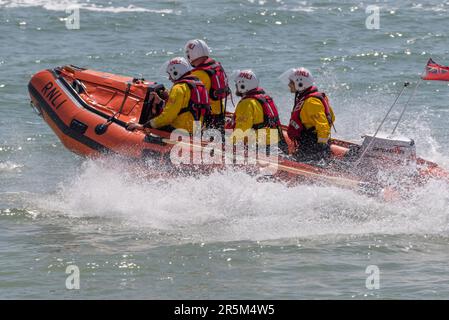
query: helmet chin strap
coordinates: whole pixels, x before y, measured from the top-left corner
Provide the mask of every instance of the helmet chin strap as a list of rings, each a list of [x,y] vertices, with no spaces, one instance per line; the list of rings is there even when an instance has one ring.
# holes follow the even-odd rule
[[[300,97],[308,88],[307,88],[300,90],[296,90],[295,95],[295,106],[297,102],[297,101]]]
[[[236,96],[241,97],[245,94],[241,92],[238,87],[240,86],[236,83]],[[242,90],[244,88],[243,84],[242,86]]]

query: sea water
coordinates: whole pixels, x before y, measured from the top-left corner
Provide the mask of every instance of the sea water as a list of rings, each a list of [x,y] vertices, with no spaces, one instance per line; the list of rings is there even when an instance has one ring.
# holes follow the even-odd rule
[[[449,298],[449,187],[436,180],[414,191],[404,200],[386,202],[334,187],[304,185],[289,187],[281,183],[263,182],[233,169],[203,177],[149,178],[115,158],[92,160],[81,158],[65,149],[50,128],[29,108],[28,81],[39,70],[69,64],[171,84],[158,71],[166,60],[182,54],[185,41],[194,38],[204,38],[230,75],[235,69],[252,68],[278,105],[283,123],[288,121],[293,101],[287,87],[277,79],[287,68],[305,66],[314,74],[318,86],[328,94],[336,115],[337,138],[360,142],[363,133],[374,132],[406,80],[412,83],[386,123],[385,130],[391,130],[430,56],[441,64],[449,64],[449,1],[336,1],[246,0],[206,1],[188,0],[124,1],[0,0],[0,196],[0,298],[69,299],[143,298],[148,299],[328,299]],[[448,84],[443,82],[423,82],[397,130],[400,134],[415,139],[418,155],[449,168],[449,127]],[[69,282],[74,269],[79,281]]]

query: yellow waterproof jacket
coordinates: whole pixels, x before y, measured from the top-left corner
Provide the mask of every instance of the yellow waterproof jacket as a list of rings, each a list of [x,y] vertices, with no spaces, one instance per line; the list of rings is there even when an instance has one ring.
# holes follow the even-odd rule
[[[174,84],[169,93],[169,97],[161,114],[150,121],[151,128],[160,128],[169,125],[177,129],[182,129],[186,130],[190,133],[193,133],[193,129],[194,121],[193,115],[189,112],[185,112],[179,115],[181,109],[188,106],[190,99],[190,89],[187,83],[179,83],[178,84]]]
[[[318,98],[314,97],[310,97],[304,101],[300,114],[301,121],[306,130],[314,127],[317,134],[318,139],[317,143],[327,143],[330,138],[331,132],[331,127],[327,119],[324,107],[322,103]],[[333,123],[335,120],[335,116],[333,110],[329,104],[329,108]]]
[[[247,98],[241,100],[236,107],[234,116],[235,118],[235,125],[234,130],[240,129],[242,131],[234,131],[232,138],[237,142],[241,141],[245,138],[244,132],[249,129],[252,129],[254,125],[262,124],[264,122],[264,118],[263,107],[257,99],[253,98]],[[257,143],[262,144],[268,144],[278,142],[279,136],[277,141],[271,141],[270,134],[270,128],[261,128],[263,129],[256,130],[256,137],[259,138],[259,130],[266,130],[266,141],[257,141]],[[249,144],[254,141],[249,140]]]
[[[195,77],[199,78],[206,88],[208,93],[210,92],[211,86],[211,81],[209,75],[203,70],[194,70],[190,73]],[[221,114],[222,110],[221,111],[222,107],[221,108],[222,101],[220,100],[216,100],[210,99],[211,111],[212,115],[217,115]]]

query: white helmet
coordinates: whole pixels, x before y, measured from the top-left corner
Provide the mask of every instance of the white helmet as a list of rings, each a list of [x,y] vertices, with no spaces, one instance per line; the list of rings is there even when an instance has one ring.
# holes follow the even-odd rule
[[[177,57],[170,60],[164,64],[165,68],[165,72],[169,75],[169,79],[173,81],[176,81],[192,69],[191,65],[187,62],[185,58],[181,57]]]
[[[186,57],[191,64],[194,60],[195,60],[202,57],[208,57],[210,53],[210,50],[208,46],[205,42],[205,41],[198,39],[194,39],[196,40],[191,40],[186,43],[185,47],[185,51]]]
[[[255,89],[259,86],[259,81],[256,76],[254,72],[251,70],[237,70],[232,73],[231,78],[233,78],[236,84],[237,95],[238,94],[244,94],[249,91]]]
[[[292,81],[294,82],[296,91],[300,92],[314,85],[314,81],[313,77],[311,73],[308,69],[302,67],[300,68],[293,68],[288,70],[282,74],[279,78],[283,83],[288,84]]]

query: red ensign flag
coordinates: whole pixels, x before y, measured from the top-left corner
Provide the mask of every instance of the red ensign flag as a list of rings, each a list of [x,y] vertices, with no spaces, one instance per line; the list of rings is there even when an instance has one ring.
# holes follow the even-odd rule
[[[436,63],[430,58],[425,68],[425,74],[423,78],[421,79],[426,80],[434,80],[445,81],[449,81],[449,67],[447,66],[443,66]]]

